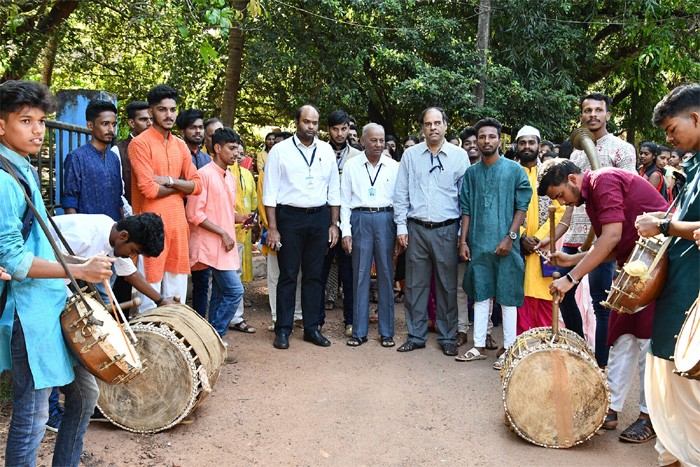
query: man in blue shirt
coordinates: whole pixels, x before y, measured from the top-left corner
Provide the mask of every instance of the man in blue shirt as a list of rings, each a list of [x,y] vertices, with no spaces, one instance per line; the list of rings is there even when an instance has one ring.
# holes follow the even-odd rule
[[[122,205],[123,184],[119,157],[113,152],[108,150],[115,135],[117,109],[111,102],[100,100],[93,100],[88,103],[86,110],[87,126],[92,136],[90,141],[67,155],[64,164],[64,193],[62,199],[62,205],[66,214],[106,214],[116,221],[123,217]]]
[[[175,123],[180,131],[180,135],[185,142],[191,154],[193,164],[199,169],[213,160],[212,158],[201,150],[204,140],[205,133],[203,119],[204,115],[203,111],[196,109],[186,109],[178,114]]]
[[[22,187],[6,170],[0,170],[0,268],[4,268],[12,279],[8,281],[0,280],[0,293],[7,296],[0,320],[0,371],[11,370],[13,382],[13,409],[7,440],[5,458],[6,465],[34,465],[48,416],[48,399],[52,386],[60,386],[65,398],[65,415],[57,436],[53,465],[78,465],[85,432],[99,394],[94,378],[71,357],[63,339],[59,318],[66,301],[66,289],[61,279],[67,276],[62,266],[53,260],[54,254],[38,223],[34,221],[26,241],[22,237],[22,218],[27,209]],[[25,81],[8,81],[0,85],[0,155],[5,166],[26,180],[30,189],[28,194],[41,217],[46,221],[46,210],[27,156],[40,152],[44,140],[46,113],[53,111],[54,101],[48,89],[40,83]],[[98,283],[110,277],[112,260],[99,254],[84,263],[67,265],[75,278]]]

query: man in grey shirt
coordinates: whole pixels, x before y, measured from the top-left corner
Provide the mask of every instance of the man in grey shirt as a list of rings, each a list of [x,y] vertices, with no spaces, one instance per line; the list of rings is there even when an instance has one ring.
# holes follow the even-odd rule
[[[406,352],[425,347],[428,315],[427,311],[431,277],[434,273],[436,289],[436,321],[438,329],[438,342],[446,356],[457,356],[456,336],[457,328],[457,269],[458,257],[457,244],[460,213],[458,199],[462,177],[470,164],[468,154],[461,148],[447,142],[444,135],[447,129],[447,116],[442,108],[432,107],[423,111],[419,119],[426,141],[405,150],[400,164],[394,202],[394,216],[397,227],[397,243],[399,249],[406,249],[406,268],[405,317],[408,333],[408,340],[398,348],[398,352]]]

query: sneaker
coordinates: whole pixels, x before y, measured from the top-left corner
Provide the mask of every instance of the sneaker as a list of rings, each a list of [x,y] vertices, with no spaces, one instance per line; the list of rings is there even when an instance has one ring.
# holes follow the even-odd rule
[[[61,423],[64,410],[60,409],[51,415],[46,423],[46,429],[52,432],[57,433],[60,428]]]
[[[345,328],[344,335],[347,337],[352,337],[353,328],[352,324],[349,324],[345,326]]]

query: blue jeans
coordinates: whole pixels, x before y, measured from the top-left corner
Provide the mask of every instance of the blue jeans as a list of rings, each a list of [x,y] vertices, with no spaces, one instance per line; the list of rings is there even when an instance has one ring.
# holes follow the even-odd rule
[[[45,432],[45,425],[48,419],[49,397],[53,388],[35,389],[31,370],[29,366],[24,335],[18,316],[15,315],[11,342],[13,389],[14,393],[13,410],[7,442],[5,460],[6,465],[35,466],[39,444]],[[99,393],[94,377],[81,366],[77,364],[74,368],[76,377],[73,382],[61,388],[65,396],[65,411],[56,442],[53,459],[53,465],[62,466],[77,466],[82,452],[84,435],[95,407]]]
[[[233,318],[243,297],[244,290],[238,274],[235,270],[219,270],[214,268],[210,268],[212,275],[212,290],[211,299],[209,305],[209,321],[220,336],[224,336],[227,330],[229,324]]]
[[[209,300],[209,284],[211,277],[211,270],[209,268],[191,272],[192,284],[192,307],[204,318],[206,318],[207,312],[207,307]]]

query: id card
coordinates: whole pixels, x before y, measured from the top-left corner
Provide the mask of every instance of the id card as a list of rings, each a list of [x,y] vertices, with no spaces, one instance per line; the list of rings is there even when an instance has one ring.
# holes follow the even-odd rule
[[[372,187],[368,189],[368,195],[370,199],[375,199],[376,195],[376,189]]]
[[[314,177],[310,175],[305,178],[306,186],[307,190],[311,191],[312,190],[314,189],[315,185],[315,177]]]

